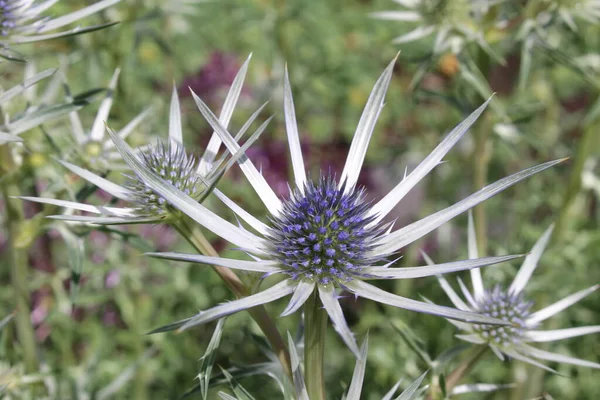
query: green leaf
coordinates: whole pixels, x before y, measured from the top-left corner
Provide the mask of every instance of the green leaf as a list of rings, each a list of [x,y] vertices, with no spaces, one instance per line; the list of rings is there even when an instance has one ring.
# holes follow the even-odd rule
[[[207,399],[210,380],[211,375],[218,347],[219,347],[222,333],[225,324],[226,318],[221,318],[218,322],[212,337],[204,354],[200,360],[200,371],[197,377],[199,380],[203,399]]]
[[[407,325],[402,323],[402,327],[397,325],[401,322],[397,322],[391,324],[394,329],[399,333],[401,337],[406,343],[419,357],[424,362],[431,367],[432,365],[432,361],[430,357],[425,350],[423,350],[421,346],[417,341],[418,340],[414,334]]]
[[[85,256],[84,243],[83,238],[77,236],[69,230],[64,225],[60,225],[55,227],[61,235],[67,247],[67,257],[70,270],[70,291],[71,301],[74,305],[79,290],[79,286],[83,268],[83,264]]]
[[[237,397],[238,400],[255,400],[253,396],[242,386],[237,382],[234,377],[225,370],[223,368],[222,371],[230,385],[232,390]]]
[[[53,75],[57,70],[55,69],[47,69],[37,74],[30,78],[25,80],[20,84],[0,94],[0,105],[8,101],[24,91],[29,87],[48,77]]]
[[[14,135],[18,135],[31,129],[39,125],[60,117],[71,112],[82,108],[79,105],[67,103],[68,104],[62,104],[40,108],[24,115],[15,121],[1,128],[7,132],[0,132],[1,133],[6,133]]]

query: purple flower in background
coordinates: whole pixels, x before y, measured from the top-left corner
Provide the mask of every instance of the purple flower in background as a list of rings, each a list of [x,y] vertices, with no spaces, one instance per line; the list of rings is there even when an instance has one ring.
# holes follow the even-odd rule
[[[236,76],[240,68],[236,55],[219,51],[213,51],[210,56],[209,59],[195,74],[186,76],[178,89],[180,97],[190,97],[190,89],[198,95],[207,99],[210,103],[217,102],[221,102],[220,99],[225,96]],[[242,95],[247,94],[247,89],[242,89]]]

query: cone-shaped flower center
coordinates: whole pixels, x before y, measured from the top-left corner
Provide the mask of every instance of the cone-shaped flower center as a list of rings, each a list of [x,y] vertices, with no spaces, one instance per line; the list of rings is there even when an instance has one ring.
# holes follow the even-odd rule
[[[21,7],[21,2],[13,0],[0,0],[0,35],[5,36],[9,35],[10,31],[16,27],[16,22],[18,18],[18,13],[20,11],[16,8]]]
[[[474,330],[485,340],[494,344],[507,346],[518,341],[522,338],[526,318],[529,316],[532,303],[524,300],[522,293],[515,295],[509,293],[497,286],[492,290],[486,291],[482,299],[478,302],[476,311],[484,315],[500,319],[511,323],[512,326],[473,325]]]
[[[142,153],[142,161],[146,166],[163,179],[175,187],[193,198],[198,199],[202,193],[203,187],[199,176],[196,171],[197,161],[193,156],[188,156],[182,146],[171,143],[165,146],[161,142],[157,146],[146,153]],[[167,201],[145,184],[143,180],[136,177],[130,177],[131,181],[129,186],[135,196],[135,201],[142,210],[151,215],[163,215],[176,209],[170,207]]]
[[[360,275],[364,267],[378,260],[365,256],[382,230],[378,227],[368,227],[373,218],[366,216],[370,206],[364,199],[363,191],[360,190],[345,194],[343,188],[338,189],[336,181],[331,178],[322,178],[318,183],[308,182],[302,195],[297,189],[286,202],[280,215],[272,220],[272,242],[271,251],[274,257],[278,259],[292,278],[311,281],[326,285],[330,283],[342,283],[352,280],[354,276]]]

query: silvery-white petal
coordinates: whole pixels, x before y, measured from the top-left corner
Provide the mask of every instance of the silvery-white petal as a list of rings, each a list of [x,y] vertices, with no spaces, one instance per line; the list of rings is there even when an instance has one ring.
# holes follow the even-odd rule
[[[572,357],[539,349],[522,343],[519,347],[521,351],[532,357],[547,361],[551,361],[559,363],[563,363],[592,368],[600,369],[600,364],[593,362]]]
[[[422,162],[404,179],[386,195],[371,208],[368,214],[375,217],[374,223],[381,221],[404,197],[410,190],[414,187],[435,167],[441,162],[443,158],[451,149],[464,135],[483,112],[491,100],[491,97],[482,105],[454,128]]]
[[[155,253],[145,253],[145,255],[155,258],[168,259],[178,261],[183,261],[217,266],[221,266],[233,269],[258,272],[282,272],[276,261],[250,261],[231,259],[227,258],[206,256],[197,254],[180,253],[170,252],[157,252]]]
[[[280,317],[288,316],[296,311],[305,303],[308,298],[313,292],[315,287],[315,283],[306,281],[300,281],[297,285],[291,298],[285,310],[281,313]]]
[[[477,383],[475,384],[464,384],[456,386],[451,392],[452,396],[463,394],[474,393],[478,393],[491,392],[500,390],[505,389],[509,389],[515,387],[515,384],[493,384]]]
[[[72,23],[78,20],[93,14],[101,10],[111,6],[119,2],[121,0],[102,0],[91,5],[65,15],[46,21],[36,29],[36,32],[41,33],[48,32],[52,30],[57,29]]]
[[[294,341],[292,337],[289,332],[287,332],[288,342],[288,346],[290,354],[290,358],[292,371],[292,376],[297,400],[310,400],[308,396],[307,390],[305,384],[302,372],[300,359],[298,355]]]
[[[565,160],[566,159],[559,159],[531,167],[499,180],[485,187],[464,199],[447,208],[402,228],[382,238],[379,244],[370,254],[378,256],[390,254],[415,241],[438,227],[449,220],[526,178],[553,166]]]
[[[527,355],[522,354],[514,349],[503,349],[503,352],[508,356],[513,358],[535,366],[541,368],[545,370],[553,373],[557,373],[555,370],[539,362],[532,358]]]
[[[118,134],[124,141],[135,129],[152,111],[152,107],[150,107],[140,113],[118,132]],[[105,144],[105,149],[110,149],[114,148],[114,143],[111,141],[107,141]]]
[[[170,104],[169,123],[169,127],[168,136],[170,140],[176,144],[183,144],[183,137],[181,117],[180,104],[176,86],[173,84],[171,100]]]
[[[289,80],[288,70],[286,65],[284,77],[284,111],[285,115],[286,129],[292,164],[296,185],[301,194],[304,192],[304,187],[306,183],[306,174],[300,142],[291,87]]]
[[[245,154],[238,158],[238,163],[244,174],[271,214],[277,216],[282,206],[281,202],[263,176],[259,172],[249,158]],[[222,124],[218,120],[205,103],[197,96],[192,91],[192,95],[198,108],[207,121],[219,136],[221,140],[232,154],[236,154],[240,151],[240,146]]]
[[[415,29],[409,32],[394,39],[391,43],[397,44],[401,44],[410,42],[418,40],[430,35],[435,31],[435,26],[420,26]]]
[[[131,190],[107,180],[89,171],[68,162],[59,160],[58,162],[71,171],[113,196],[123,200],[132,201],[132,194]]]
[[[375,12],[368,14],[373,18],[385,20],[392,20],[410,22],[422,21],[422,16],[418,12],[412,11],[383,11],[381,12]]]
[[[485,344],[488,342],[479,335],[477,334],[456,334],[455,337],[468,342],[479,345]]]
[[[428,303],[418,301],[402,297],[382,290],[371,284],[358,280],[354,280],[344,284],[348,289],[357,295],[385,304],[409,310],[472,323],[476,323],[498,325],[507,325],[507,323],[501,320],[474,313]]]
[[[527,325],[532,327],[552,316],[560,312],[581,300],[598,289],[600,285],[595,285],[593,286],[570,295],[561,300],[534,313],[529,316],[526,321]]]
[[[471,306],[472,309],[477,309],[477,303],[460,277],[456,279],[458,280],[459,286],[463,295],[467,300]]]
[[[219,200],[220,200],[245,222],[247,223],[259,233],[265,236],[269,236],[268,230],[268,226],[246,211],[232,200],[229,198],[218,189],[214,189],[213,192]]]
[[[512,283],[509,289],[509,293],[515,295],[521,292],[525,287],[536,267],[542,254],[546,247],[552,234],[554,227],[553,223],[543,234],[534,245],[531,251],[527,256]]]
[[[548,342],[560,340],[580,336],[591,334],[598,333],[600,332],[600,324],[595,326],[588,326],[571,328],[552,330],[539,331],[533,330],[527,330],[525,333],[525,337],[535,342]]]
[[[238,72],[232,83],[222,108],[219,120],[223,127],[227,128],[231,119],[234,110],[242,90],[243,85],[248,68],[249,63],[252,55],[251,53]],[[220,136],[214,131],[210,139],[204,154],[200,160],[198,170],[201,175],[205,176],[210,172],[212,164],[219,150],[221,143]]]
[[[523,255],[507,255],[509,256],[486,257],[470,260],[464,260],[426,266],[414,267],[400,267],[396,268],[374,267],[367,268],[363,271],[368,275],[368,279],[411,279],[461,271],[469,269],[482,267],[500,263],[514,259]]]
[[[51,215],[46,218],[69,222],[102,225],[121,225],[144,224],[150,224],[160,222],[162,218],[147,216],[125,217],[84,216],[76,215]]]
[[[445,278],[441,275],[437,275],[436,277],[441,286],[444,291],[456,308],[466,311],[470,310],[470,307],[459,297],[451,286]],[[432,259],[423,251],[421,253],[428,265],[435,265]]]
[[[108,120],[108,117],[112,106],[114,93],[120,73],[120,68],[117,68],[112,76],[105,96],[100,105],[93,124],[90,133],[90,139],[93,141],[100,141],[104,138],[105,124]]]
[[[368,344],[368,334],[364,340],[360,350],[360,356],[356,359],[355,367],[350,385],[348,392],[346,396],[346,400],[360,400],[360,395],[361,395],[366,367]]]
[[[396,400],[414,400],[416,397],[417,392],[423,381],[428,372],[426,371],[408,386]]]
[[[398,55],[389,63],[389,64],[377,81],[374,86],[362,114],[356,129],[348,154],[340,180],[339,185],[344,185],[345,191],[347,193],[351,192],[355,187],[374,128],[382,108],[387,90],[390,83],[393,71]]]
[[[381,400],[392,400],[393,397],[396,392],[400,386],[403,380],[401,378],[384,396]]]
[[[352,351],[356,358],[360,358],[360,352],[355,339],[347,324],[338,300],[337,299],[333,285],[329,285],[325,286],[318,286],[319,297],[332,322],[334,329],[341,337],[350,350]]]
[[[470,259],[479,258],[478,254],[476,234],[474,225],[473,220],[472,210],[469,210],[468,215],[468,254]],[[484,287],[482,279],[481,272],[479,269],[473,269],[470,271],[472,284],[474,294],[474,298],[478,301],[483,297],[484,293]]]
[[[292,293],[296,284],[289,280],[285,280],[263,291],[256,294],[226,303],[217,306],[199,313],[185,322],[179,329],[180,331],[221,318],[228,315],[276,300]]]
[[[102,206],[97,206],[81,203],[50,198],[22,196],[19,199],[45,204],[55,205],[61,207],[98,214],[126,217],[135,217],[137,209],[131,208],[122,208]]]

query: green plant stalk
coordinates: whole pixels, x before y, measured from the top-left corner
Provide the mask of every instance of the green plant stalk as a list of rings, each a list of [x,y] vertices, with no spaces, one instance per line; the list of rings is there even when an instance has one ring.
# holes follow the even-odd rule
[[[582,183],[582,175],[585,163],[594,147],[599,127],[598,124],[591,124],[585,127],[577,148],[569,180],[554,232],[553,239],[554,242],[561,240],[565,235],[569,227],[569,222],[572,218],[572,207],[575,200],[580,192]]]
[[[273,321],[266,311],[263,305],[251,308],[247,310],[258,325],[273,348],[287,376],[292,380],[292,376],[291,363],[288,350],[282,337],[276,327]],[[218,257],[218,253],[202,233],[196,224],[192,224],[187,217],[183,217],[172,223],[172,226],[199,252],[207,256]],[[220,266],[214,266],[213,268],[237,298],[245,297],[251,294],[250,290],[231,269]]]
[[[475,146],[473,154],[473,170],[474,190],[478,190],[486,186],[490,160],[491,156],[489,149],[489,132],[488,125],[483,121],[478,125],[478,129],[475,135]],[[477,240],[478,254],[486,254],[488,245],[487,226],[487,217],[484,204],[480,204],[474,208],[474,223]]]
[[[314,291],[304,305],[305,324],[304,331],[305,340],[304,359],[305,366],[304,370],[306,385],[308,396],[311,400],[325,400],[324,365],[324,352],[327,322],[328,317],[326,311],[324,310],[318,297],[318,292]]]
[[[481,358],[486,352],[489,346],[483,345],[478,345],[473,347],[468,355],[447,377],[445,381],[445,392],[449,394],[474,367],[481,359]],[[436,384],[432,384],[429,390],[429,393],[426,399],[429,400],[442,400],[444,397],[441,389],[439,386],[439,382]]]
[[[30,295],[28,287],[29,280],[29,270],[27,252],[27,246],[22,246],[19,239],[22,235],[22,228],[25,218],[21,200],[13,197],[21,195],[19,184],[21,175],[17,173],[17,167],[14,162],[11,151],[7,145],[2,145],[0,149],[1,170],[0,179],[0,186],[5,204],[5,222],[7,226],[9,263],[11,267],[11,283],[16,296],[15,302],[17,311],[15,318],[17,337],[21,346],[24,365],[26,373],[36,373],[39,367],[36,352],[35,332],[30,319]]]
[[[474,189],[478,190],[486,186],[490,160],[491,156],[488,142],[490,140],[489,135],[491,130],[487,121],[489,119],[484,116],[477,124],[477,128],[474,135],[475,147],[472,156],[473,169]],[[484,202],[473,209],[475,229],[478,245],[478,250],[479,254],[486,254],[488,245],[487,226],[487,219]],[[477,66],[483,76],[487,79],[491,66],[491,60],[489,55],[480,48],[477,59]]]

